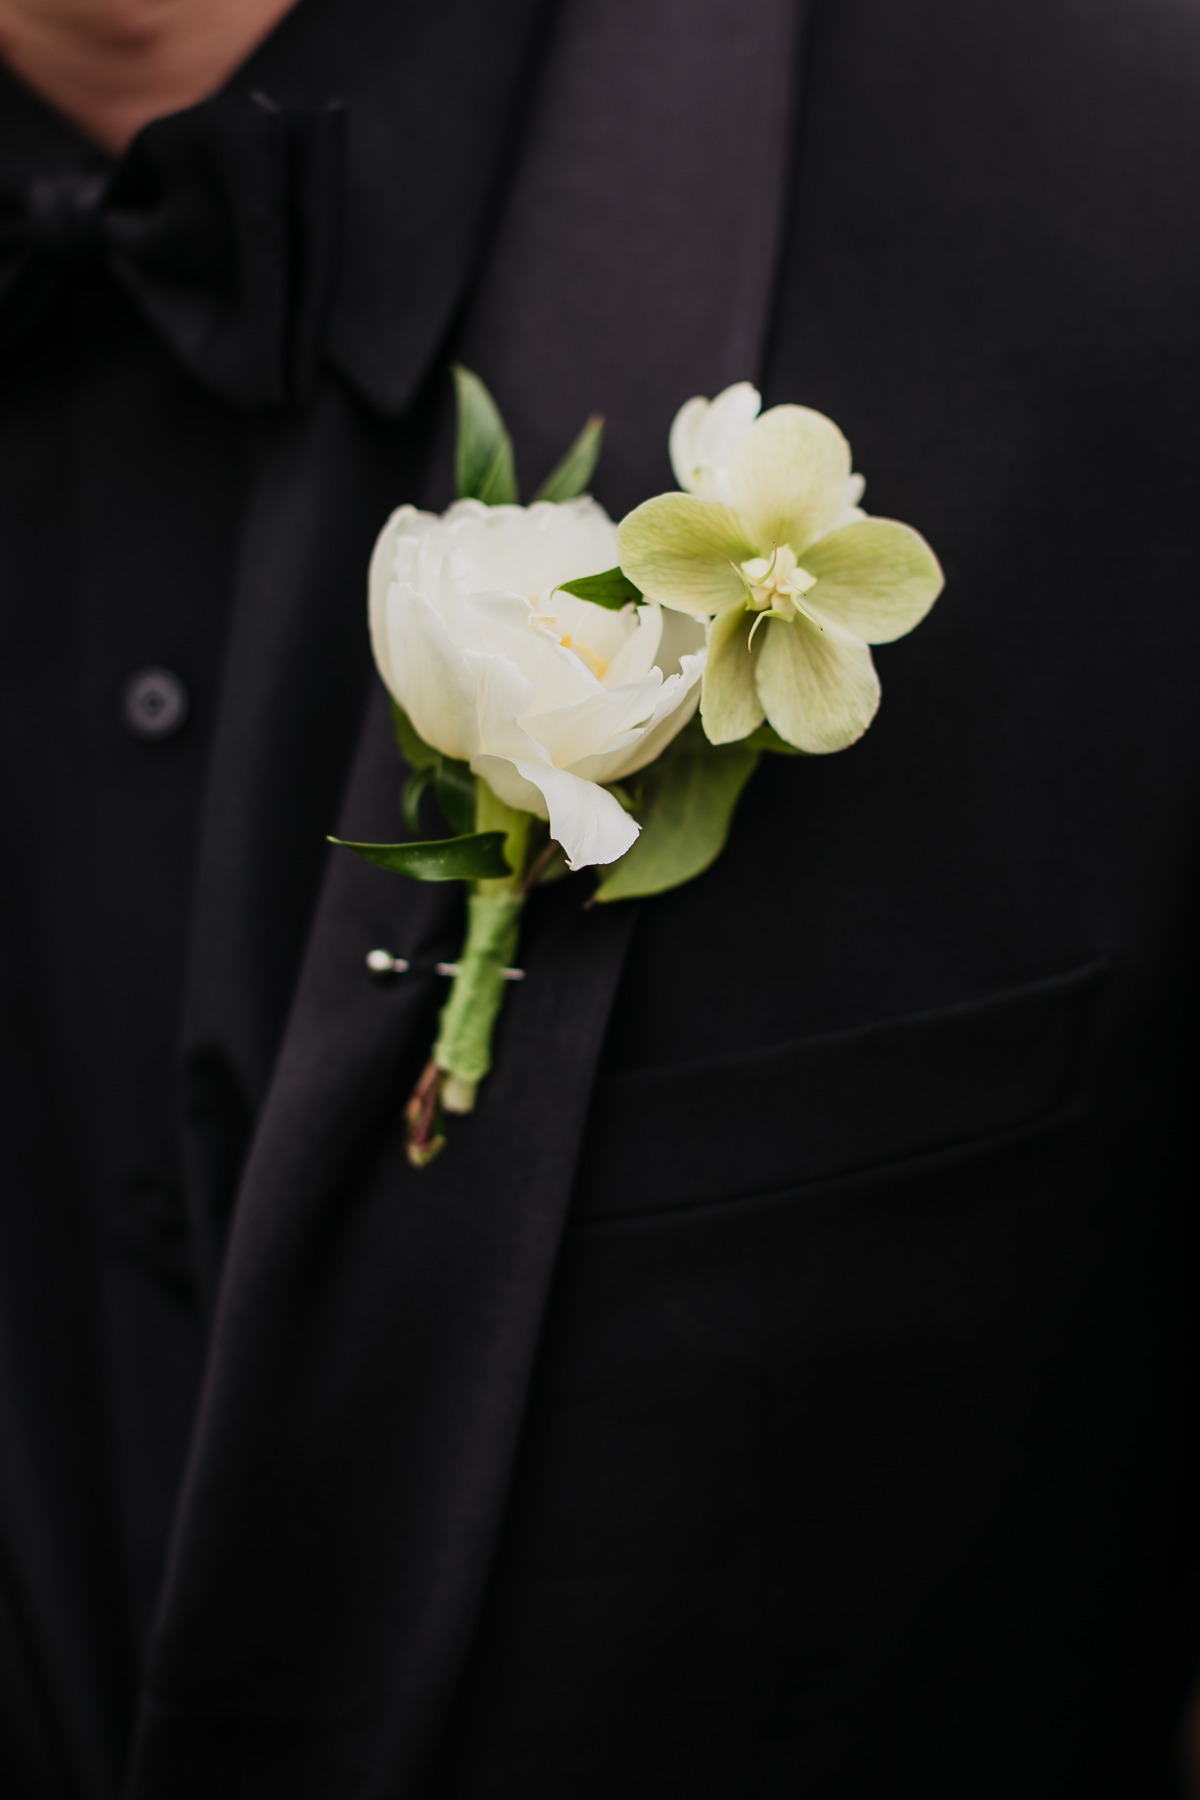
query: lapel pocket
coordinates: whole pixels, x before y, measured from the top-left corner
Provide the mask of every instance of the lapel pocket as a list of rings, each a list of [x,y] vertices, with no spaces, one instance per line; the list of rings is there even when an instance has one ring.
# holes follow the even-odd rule
[[[719,1060],[607,1076],[597,1085],[580,1169],[575,1218],[616,1218],[770,1193],[981,1140],[1042,1120],[1068,1107],[1077,1095],[1092,1014],[1109,966],[1102,960],[982,999],[839,1033],[813,1037]]]

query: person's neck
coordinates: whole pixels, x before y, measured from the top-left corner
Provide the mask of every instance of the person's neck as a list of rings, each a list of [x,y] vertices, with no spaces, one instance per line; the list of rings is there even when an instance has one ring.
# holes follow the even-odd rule
[[[0,0],[0,60],[26,85],[110,153],[120,153],[143,125],[158,117],[200,101],[217,91],[297,1],[293,0]]]

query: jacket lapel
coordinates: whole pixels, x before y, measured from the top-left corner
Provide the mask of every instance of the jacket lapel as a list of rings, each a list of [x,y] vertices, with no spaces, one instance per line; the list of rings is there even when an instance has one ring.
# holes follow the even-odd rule
[[[452,949],[459,922],[454,895],[400,885],[347,855],[329,867],[289,1030],[240,1194],[219,1306],[212,1366],[171,1569],[134,1794],[258,1794],[264,1787],[302,1797],[347,1791],[385,1740],[408,1781],[430,1754],[484,1580],[601,1035],[632,916],[618,911],[581,915],[574,895],[552,890],[533,907],[523,953],[528,978],[515,989],[502,1027],[499,1063],[477,1116],[459,1123],[444,1158],[417,1175],[403,1159],[401,1107],[429,1044],[442,982],[430,972],[378,984],[364,970],[367,950],[384,943],[426,969]],[[341,828],[360,833],[394,803],[395,767],[384,706],[373,704]]]
[[[602,408],[607,423],[598,494],[616,516],[673,483],[666,455],[667,426],[684,399],[756,376],[762,364],[773,299],[808,0],[605,0],[601,6],[584,1],[559,8],[538,97],[501,216],[498,243],[468,320],[462,357],[488,376],[526,460],[527,489],[542,476],[589,413]]]
[[[430,1169],[410,1172],[403,1157],[402,1105],[429,1047],[444,987],[431,966],[457,949],[462,901],[454,892],[399,882],[343,853],[329,856],[292,1009],[228,1227],[206,1386],[170,1561],[130,1789],[131,1800],[208,1795],[418,1793],[430,1766],[483,1596],[607,1019],[635,917],[633,908],[583,910],[573,881],[534,896],[521,950],[527,978],[512,991],[482,1103]],[[563,9],[521,166],[462,343],[503,399],[517,437],[548,463],[597,399],[613,395],[613,455],[600,493],[618,507],[665,478],[661,445],[674,405],[758,365],[774,260],[762,220],[756,282],[737,275],[686,350],[673,354],[678,308],[690,287],[695,234],[640,215],[645,170],[675,147],[656,178],[694,211],[690,156],[703,122],[685,106],[687,83],[640,84],[630,77],[630,42],[663,52],[692,15],[669,0]],[[403,494],[394,465],[348,401],[327,397],[318,435],[265,465],[253,585],[275,608],[241,629],[238,678],[215,782],[199,922],[192,1034],[248,1111],[265,1071],[289,953],[265,950],[293,878],[270,813],[297,782],[293,751],[329,704],[333,743],[352,714],[361,664],[340,673],[336,700],[321,697],[322,620],[357,601],[366,552],[324,505],[304,520],[304,486],[344,465],[357,492],[388,481],[375,521]],[[394,822],[398,773],[384,702],[372,690],[337,835],[379,838]],[[219,1084],[193,1087],[193,1137],[215,1270],[237,1131],[218,1149]],[[776,0],[774,59],[752,71],[760,104],[764,69],[783,69],[774,136],[764,130],[744,178],[775,228],[794,6]],[[630,230],[656,250],[661,308],[613,332],[611,284],[592,279],[619,262]],[[708,204],[705,243],[739,261],[749,242],[743,205],[720,221]],[[713,59],[725,59],[739,10],[733,0],[707,0]],[[367,951],[382,946],[408,957],[415,972],[381,983],[365,972]],[[576,266],[587,272],[564,312],[547,302],[557,278]],[[585,105],[594,128],[613,112],[623,123],[611,146],[577,129]],[[706,66],[695,104],[720,91],[731,116],[725,70]],[[312,622],[287,622],[284,601],[291,590],[313,596]],[[629,12],[624,31],[596,33],[595,12]],[[303,768],[321,791],[322,732]],[[603,185],[599,212],[577,205],[581,187]],[[662,136],[663,103],[673,95],[683,110]],[[518,319],[523,291],[536,323]]]
[[[204,1280],[211,1301],[238,1177],[261,1104],[308,926],[321,862],[357,734],[369,670],[361,599],[373,536],[399,496],[425,493],[430,406],[420,390],[479,258],[479,241],[536,63],[537,31],[547,0],[502,0],[482,13],[467,0],[404,14],[380,0],[341,0],[340,6],[298,6],[233,83],[284,102],[344,103],[346,148],[339,277],[326,332],[328,370],[311,409],[261,419],[238,564],[224,687],[202,832],[184,1034],[185,1163]],[[392,805],[374,827],[390,833],[396,814]]]

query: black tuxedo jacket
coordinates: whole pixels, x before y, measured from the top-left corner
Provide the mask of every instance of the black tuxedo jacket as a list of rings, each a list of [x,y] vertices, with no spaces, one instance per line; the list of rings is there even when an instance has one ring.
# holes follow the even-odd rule
[[[211,1308],[205,1373],[125,1791],[129,1800],[428,1800],[910,1796],[946,1800],[1163,1794],[1195,1649],[1191,1205],[1200,618],[1194,438],[1199,406],[1200,15],[1180,0],[571,0],[443,7],[407,40],[391,7],[357,0],[307,86],[344,89],[351,135],[345,270],[326,372],[310,410],[271,423],[249,502],[204,834],[180,1080],[190,1205]],[[580,881],[535,897],[492,1079],[440,1162],[416,1175],[404,1161],[401,1104],[428,1050],[441,993],[435,976],[373,982],[363,960],[378,945],[427,964],[457,948],[462,901],[324,849],[322,838],[390,835],[401,771],[366,655],[362,587],[369,542],[392,503],[449,500],[444,363],[453,349],[491,382],[535,477],[595,406],[611,419],[598,493],[614,512],[667,485],[665,430],[678,403],[742,377],[834,416],[852,440],[871,510],[916,523],[946,564],[947,592],[920,633],[879,656],[885,705],[865,742],[837,758],[770,761],[747,791],[726,856],[694,885],[643,905],[583,910]],[[76,1738],[69,1791],[109,1791]],[[37,1764],[42,1692],[13,1723]],[[246,77],[271,85],[271,44]],[[302,6],[279,39],[315,30]]]

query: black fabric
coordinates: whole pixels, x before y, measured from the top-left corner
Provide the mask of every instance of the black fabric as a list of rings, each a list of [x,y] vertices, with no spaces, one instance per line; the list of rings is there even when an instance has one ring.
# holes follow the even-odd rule
[[[1200,26],[1169,0],[1031,0],[974,12],[946,0],[823,0],[773,13],[799,105],[781,260],[770,244],[779,159],[745,122],[761,63],[763,124],[782,104],[767,28],[729,0],[646,0],[603,19],[591,0],[481,8],[304,3],[231,86],[284,104],[346,104],[341,278],[311,399],[249,420],[219,405],[99,274],[82,280],[1,369],[4,816],[19,851],[4,887],[0,1404],[0,1775],[16,1793],[201,1797],[727,1795],[1075,1800],[1174,1795],[1175,1734],[1196,1664],[1194,1286],[1197,542],[1188,484],[1197,393],[1196,116]],[[521,444],[557,450],[573,382],[621,366],[607,497],[620,508],[663,461],[663,402],[758,369],[769,397],[820,405],[848,430],[873,510],[918,524],[945,559],[948,591],[915,637],[881,653],[883,713],[847,756],[770,762],[747,791],[725,857],[697,883],[635,909],[583,909],[571,883],[533,902],[494,1077],[442,1161],[418,1176],[404,1164],[400,1102],[426,1051],[441,992],[434,976],[373,982],[363,960],[379,944],[429,964],[456,948],[458,904],[325,849],[323,833],[380,838],[393,826],[400,771],[366,653],[361,572],[388,506],[449,493],[442,356],[454,343],[497,383]],[[193,702],[184,730],[154,745],[122,734],[116,696],[133,665],[180,674]],[[23,94],[4,87],[0,120],[26,171],[91,167],[91,153]],[[752,355],[773,290],[770,349]]]
[[[338,108],[285,113],[262,94],[229,94],[147,126],[136,138],[110,177],[90,166],[0,184],[0,348],[11,348],[81,271],[97,264],[105,269],[190,369],[219,395],[247,408],[280,404],[289,393],[304,394],[311,384],[335,268],[342,118]]]
[[[581,1218],[655,1212],[824,1178],[1018,1130],[1077,1102],[1086,1046],[1107,970],[1101,963],[945,1009],[710,1060],[608,1074],[593,1099],[587,1158],[580,1172],[575,1212]],[[803,1136],[759,1130],[759,1121],[784,1117],[802,1093],[810,1115]],[[730,1096],[753,1092],[749,1116],[731,1121]]]
[[[188,1438],[193,1428],[217,1274],[235,1189],[274,1055],[366,688],[369,660],[360,594],[373,535],[399,493],[414,490],[430,428],[418,406],[395,431],[330,376],[251,417],[213,396],[102,266],[76,269],[1,360],[3,489],[3,802],[8,829],[23,851],[4,882],[0,964],[4,1049],[0,1304],[0,1514],[16,1641],[24,1645],[66,1794],[113,1795],[122,1778]],[[359,122],[346,151],[346,192],[355,193],[372,149],[360,96],[380,74],[370,42],[357,89],[334,53],[343,31],[388,28],[392,69],[403,24],[390,7],[304,7],[241,77],[289,112],[344,104]],[[417,183],[403,225],[437,227],[439,257],[476,257],[477,218],[465,201],[497,180],[528,59],[532,7],[494,8],[487,106],[477,120],[492,146],[481,168],[479,135],[439,166],[464,201],[462,221],[433,218]],[[7,77],[0,82],[3,165],[24,178],[85,179],[104,159]],[[183,680],[190,707],[181,731],[153,743],[128,732],[121,699],[132,672],[160,666]],[[15,1693],[0,1695],[0,1783],[37,1726]],[[386,295],[389,320],[420,334],[409,285]],[[338,266],[341,303],[351,305],[363,265],[348,251]],[[458,40],[460,19],[448,7],[425,41]],[[453,311],[458,294],[442,283],[435,302]]]

